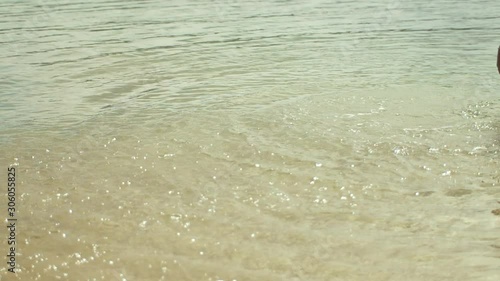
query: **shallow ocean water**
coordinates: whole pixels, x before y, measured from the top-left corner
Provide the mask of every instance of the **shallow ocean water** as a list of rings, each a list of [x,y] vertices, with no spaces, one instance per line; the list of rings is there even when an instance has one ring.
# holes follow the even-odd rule
[[[367,4],[350,1],[110,1],[96,0],[79,3],[67,1],[7,1],[0,4],[0,118],[0,164],[17,168],[18,216],[18,272],[13,275],[0,266],[1,280],[499,280],[500,220],[491,211],[500,207],[499,147],[500,143],[500,78],[495,68],[500,4],[494,1],[377,1]],[[0,178],[6,183],[6,172]]]

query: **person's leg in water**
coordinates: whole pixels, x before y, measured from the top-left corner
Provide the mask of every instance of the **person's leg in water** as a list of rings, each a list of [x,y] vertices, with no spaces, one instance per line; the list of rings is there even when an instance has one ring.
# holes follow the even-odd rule
[[[497,67],[499,74],[500,72],[500,48],[499,46],[497,57]]]

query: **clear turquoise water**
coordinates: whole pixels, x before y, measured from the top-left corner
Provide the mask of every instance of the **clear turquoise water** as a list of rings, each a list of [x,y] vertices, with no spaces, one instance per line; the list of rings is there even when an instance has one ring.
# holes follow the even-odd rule
[[[495,58],[498,45],[498,23],[499,4],[494,1],[469,1],[465,3],[454,1],[377,1],[367,4],[350,1],[272,1],[268,3],[263,1],[176,1],[169,4],[159,1],[125,2],[91,1],[76,3],[65,1],[3,1],[1,8],[1,84],[0,101],[5,127],[28,126],[33,129],[55,127],[62,122],[65,127],[87,120],[99,114],[116,111],[117,106],[130,113],[152,107],[175,114],[177,110],[194,110],[228,106],[233,99],[242,99],[236,110],[253,110],[247,104],[258,93],[282,85],[322,85],[335,95],[355,89],[367,89],[405,85],[445,87],[454,89],[452,93],[468,99],[472,94],[476,100],[496,95],[498,79],[495,69]],[[276,96],[259,97],[256,106],[300,96],[317,95],[318,91],[287,91]],[[103,110],[108,104],[115,108]]]
[[[495,65],[499,42],[500,1],[373,1],[369,4],[352,1],[169,1],[6,1],[0,3],[0,164],[16,166],[19,171],[21,242],[17,280],[296,280],[499,280],[499,219],[490,212],[499,207],[500,78]],[[3,267],[1,277],[9,276]]]

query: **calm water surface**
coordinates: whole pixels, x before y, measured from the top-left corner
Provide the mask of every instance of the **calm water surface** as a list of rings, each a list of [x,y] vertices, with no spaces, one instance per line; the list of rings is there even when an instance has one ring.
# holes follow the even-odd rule
[[[500,207],[500,79],[495,66],[500,30],[500,2],[491,0],[453,1],[315,1],[249,1],[227,0],[127,1],[5,0],[0,5],[0,145],[1,181],[6,183],[6,169],[10,164],[17,169],[18,213],[18,274],[8,273],[5,262],[0,267],[0,280],[433,280],[500,280],[500,218],[490,212]],[[1,253],[8,254],[5,241]]]

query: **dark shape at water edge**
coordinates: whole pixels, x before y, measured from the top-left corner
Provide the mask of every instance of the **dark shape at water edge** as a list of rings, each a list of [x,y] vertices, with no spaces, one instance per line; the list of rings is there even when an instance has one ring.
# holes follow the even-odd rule
[[[497,68],[500,75],[500,47],[499,45],[497,56]]]

